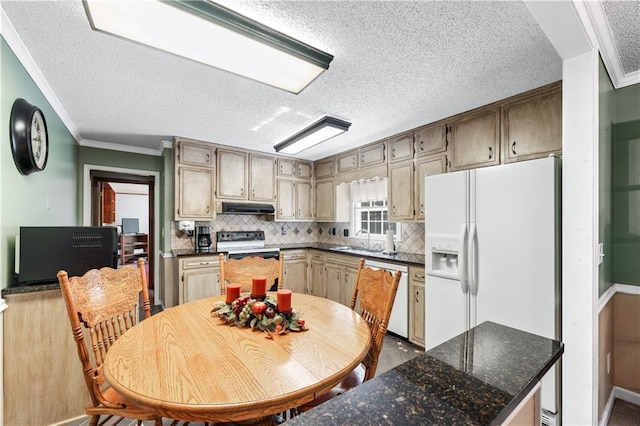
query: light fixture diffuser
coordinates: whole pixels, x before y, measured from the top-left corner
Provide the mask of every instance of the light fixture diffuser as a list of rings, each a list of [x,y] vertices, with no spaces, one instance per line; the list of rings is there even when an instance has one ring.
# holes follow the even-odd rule
[[[215,3],[200,0],[178,1],[150,0],[124,1],[84,0],[83,3],[92,29],[127,39],[258,81],[297,94],[328,68],[333,56],[261,24]]]
[[[274,147],[277,152],[293,155],[336,136],[347,131],[351,123],[333,117],[325,116],[320,120],[289,138],[284,141],[277,144]]]

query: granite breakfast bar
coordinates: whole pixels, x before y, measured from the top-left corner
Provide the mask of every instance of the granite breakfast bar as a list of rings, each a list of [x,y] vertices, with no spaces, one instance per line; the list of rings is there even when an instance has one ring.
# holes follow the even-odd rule
[[[292,425],[412,425],[436,424],[493,425],[508,423],[520,411],[539,412],[539,382],[545,374],[560,358],[564,351],[563,343],[490,322],[485,322],[417,357],[319,406],[288,421]],[[536,420],[531,418],[531,424],[536,424]],[[523,424],[520,417],[518,423]]]

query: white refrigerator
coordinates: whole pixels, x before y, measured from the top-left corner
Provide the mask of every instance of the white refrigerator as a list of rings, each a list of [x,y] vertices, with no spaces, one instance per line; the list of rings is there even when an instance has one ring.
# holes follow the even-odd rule
[[[425,304],[426,350],[430,349],[476,325],[488,320],[549,338],[561,340],[560,249],[560,172],[559,161],[554,157],[425,177],[425,257],[426,261]],[[542,407],[552,413],[557,413],[558,370],[554,367],[542,381]]]

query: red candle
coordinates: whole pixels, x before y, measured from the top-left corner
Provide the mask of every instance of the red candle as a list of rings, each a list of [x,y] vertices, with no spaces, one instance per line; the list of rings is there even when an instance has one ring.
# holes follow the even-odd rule
[[[256,276],[258,277],[253,277],[252,282],[252,296],[256,297],[260,297],[265,295],[266,293],[266,284],[267,280],[266,277]]]
[[[227,286],[226,295],[226,303],[230,304],[231,303],[240,296],[241,289],[241,285],[237,284],[230,284]]]
[[[284,289],[282,290],[278,290],[277,294],[278,312],[287,312],[291,310],[292,291]]]

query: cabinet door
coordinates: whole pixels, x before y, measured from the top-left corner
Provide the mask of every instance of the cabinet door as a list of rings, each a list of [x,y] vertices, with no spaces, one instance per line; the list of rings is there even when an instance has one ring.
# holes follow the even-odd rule
[[[231,199],[247,199],[247,154],[243,152],[233,151],[218,149],[217,153],[218,171],[217,194],[218,198]]]
[[[360,149],[360,167],[365,167],[373,165],[381,164],[385,163],[386,159],[386,142],[383,141]]]
[[[328,179],[330,180],[316,181],[315,196],[315,202],[316,216],[315,214],[316,221],[332,221],[334,217],[335,193],[335,189],[333,179]]]
[[[560,154],[562,149],[562,95],[561,86],[557,85],[552,89],[503,106],[501,118],[502,134],[502,150],[505,163],[548,156],[552,153]]]
[[[276,206],[275,219],[280,220],[292,220],[295,218],[294,213],[295,202],[294,185],[294,181],[290,179],[283,179],[277,178],[277,191]]]
[[[409,340],[413,343],[424,347],[425,343],[425,286],[412,281],[410,284],[410,290],[411,298],[409,308]]]
[[[214,145],[203,142],[189,142],[176,138],[176,164],[197,166],[204,167],[213,168],[215,159],[214,152]]]
[[[327,263],[325,267],[325,297],[339,303],[343,303],[342,277],[343,271],[342,272],[343,266]]]
[[[295,161],[295,174],[296,178],[301,179],[310,180],[312,176],[312,165],[310,162],[302,161]]]
[[[184,271],[182,276],[184,291],[183,289],[184,300],[181,300],[180,303],[186,303],[208,297],[219,295],[220,291],[220,276],[218,268],[202,268],[192,270]]]
[[[333,177],[335,173],[335,159],[331,158],[331,159],[320,161],[314,164],[315,170],[315,175],[316,179],[320,179],[324,178]]]
[[[324,273],[325,265],[324,261],[312,259],[311,264],[311,294],[317,296],[321,297],[325,297],[324,286]]]
[[[343,302],[346,306],[350,306],[352,296],[355,288],[358,272],[358,267],[346,266],[344,269],[344,280],[343,288],[344,286]],[[359,297],[356,303],[355,310],[360,313],[360,299]]]
[[[298,259],[289,261],[285,260],[284,264],[283,281],[283,288],[291,289],[295,293],[307,293],[307,263],[306,259]]]
[[[295,181],[295,210],[294,215],[296,220],[313,220],[313,205],[312,186],[310,181]]]
[[[500,116],[499,108],[494,108],[464,115],[451,123],[450,144],[450,152],[451,170],[459,170],[499,164]]]
[[[353,150],[346,153],[341,154],[337,156],[337,169],[338,173],[347,172],[345,171],[355,170],[359,168],[358,159],[358,154],[357,150]]]
[[[104,183],[103,187],[102,200],[102,218],[101,222],[110,224],[115,223],[116,219],[116,199],[115,192],[111,186],[107,183]]]
[[[401,163],[393,164],[389,166],[389,188],[388,192],[389,200],[389,221],[413,220],[414,216],[414,198],[413,194],[414,188],[413,182],[414,172],[414,164],[412,159]]]
[[[447,149],[447,143],[446,139],[447,133],[447,127],[446,123],[442,123],[435,125],[427,126],[417,130],[414,132],[415,140],[416,157],[434,154],[442,152]]]
[[[277,161],[277,172],[278,176],[283,177],[288,177],[293,178],[295,175],[295,161],[293,160],[278,158]]]
[[[256,201],[265,201],[272,202],[275,198],[275,162],[273,157],[250,154],[249,159],[250,192],[248,195],[249,200]]]
[[[415,180],[414,185],[415,189],[414,193],[415,197],[415,206],[416,210],[415,219],[420,220],[424,219],[425,205],[424,201],[425,197],[424,191],[425,177],[426,176],[444,173],[446,172],[446,154],[435,154],[437,155],[419,158],[416,163],[415,170]]]
[[[412,159],[414,154],[414,137],[413,133],[410,133],[398,136],[389,140],[389,162],[395,162],[402,161]]]
[[[215,215],[214,204],[214,169],[185,166],[178,166],[175,178],[175,220],[207,220],[214,219]]]

